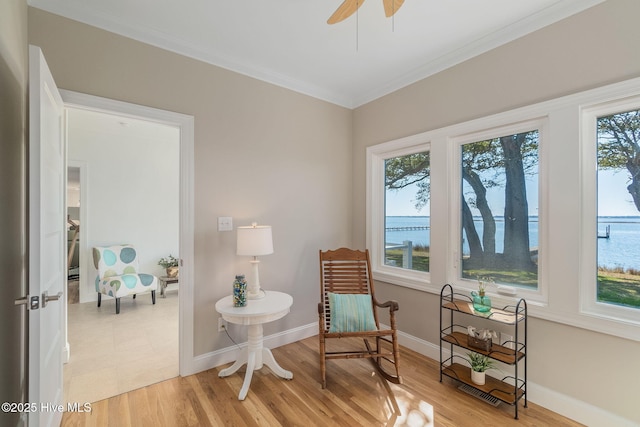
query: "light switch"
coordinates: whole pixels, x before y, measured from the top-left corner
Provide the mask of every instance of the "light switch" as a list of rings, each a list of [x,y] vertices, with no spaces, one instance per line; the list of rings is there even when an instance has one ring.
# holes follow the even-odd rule
[[[233,228],[232,217],[218,217],[218,231],[233,231]]]

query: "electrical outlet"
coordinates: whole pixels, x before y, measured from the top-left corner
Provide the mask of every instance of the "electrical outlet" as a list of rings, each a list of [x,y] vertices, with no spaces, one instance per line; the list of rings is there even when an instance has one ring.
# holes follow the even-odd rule
[[[218,332],[221,332],[225,330],[226,328],[226,323],[224,319],[220,316],[219,318],[218,316]]]
[[[501,333],[500,336],[500,341],[503,346],[513,349],[514,347],[513,336],[505,333]]]

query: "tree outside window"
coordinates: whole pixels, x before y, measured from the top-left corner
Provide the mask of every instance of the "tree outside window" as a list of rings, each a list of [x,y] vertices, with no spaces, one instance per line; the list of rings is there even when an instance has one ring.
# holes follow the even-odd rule
[[[462,191],[461,210],[461,277],[466,278],[491,277],[498,284],[515,285],[537,290],[538,282],[538,152],[539,130],[525,132],[464,144],[461,148]]]
[[[426,151],[394,157],[385,160],[384,164],[385,174],[385,202],[384,265],[425,272],[429,272],[430,232],[429,200],[430,194],[430,154],[427,150]]]
[[[640,110],[633,110],[597,118],[598,197],[597,262],[598,267],[597,294],[597,302],[636,308],[640,308]]]

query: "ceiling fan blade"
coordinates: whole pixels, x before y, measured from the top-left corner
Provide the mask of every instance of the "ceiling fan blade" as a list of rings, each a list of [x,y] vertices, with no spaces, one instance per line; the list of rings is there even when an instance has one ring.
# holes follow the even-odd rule
[[[383,1],[385,12],[386,17],[390,17],[394,15],[400,8],[403,4],[405,0],[383,0]]]
[[[364,0],[344,0],[342,4],[341,4],[327,21],[328,24],[334,24],[342,21],[350,16],[357,11],[357,10],[364,2]]]

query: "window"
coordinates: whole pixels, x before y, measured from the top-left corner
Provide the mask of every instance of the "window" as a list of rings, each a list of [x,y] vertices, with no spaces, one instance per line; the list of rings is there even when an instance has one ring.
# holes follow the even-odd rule
[[[583,265],[581,280],[581,312],[604,319],[638,325],[640,321],[640,234],[640,152],[638,145],[640,138],[640,97],[636,88],[636,96],[628,96],[629,92],[605,103],[585,107],[581,118],[583,127],[583,158],[584,169],[583,236],[590,236],[584,240]]]
[[[430,158],[428,150],[417,153],[394,157],[385,160],[384,164],[385,174],[385,203],[384,264],[401,268],[429,272],[429,218]]]
[[[367,245],[370,250],[372,262],[372,270],[376,278],[414,288],[424,289],[427,283],[430,266],[430,180],[431,172],[429,143],[420,142],[410,138],[372,147],[367,150],[368,164],[368,206]]]
[[[586,240],[582,281],[583,294],[581,300],[581,308],[583,312],[609,319],[640,323],[640,258],[636,255],[640,250],[640,150],[638,146],[640,139],[640,96],[623,98],[587,108],[583,112],[584,142],[585,183],[594,183],[591,187],[587,186],[584,192],[593,194],[593,200],[586,196],[584,235],[590,229],[591,241]],[[589,173],[595,165],[593,174]]]
[[[636,109],[597,118],[597,158],[598,164],[597,189],[598,195],[597,238],[597,302],[640,309],[640,114],[640,110]]]
[[[462,279],[492,278],[497,285],[519,286],[535,290],[538,286],[538,156],[539,131],[535,129],[461,144],[460,165],[461,193],[459,221],[460,233],[460,273]]]
[[[511,305],[519,298],[526,298],[532,316],[547,320],[640,341],[640,149],[640,109],[640,82],[639,78],[432,130],[367,148],[367,244],[372,256],[372,269],[376,280],[438,294],[443,285],[449,283],[459,292],[468,294],[477,289],[479,277],[491,277],[498,286],[486,289],[495,305]],[[414,224],[399,224],[403,216],[409,216],[418,229],[406,238],[397,230]],[[397,211],[398,206],[406,206],[410,211]]]

